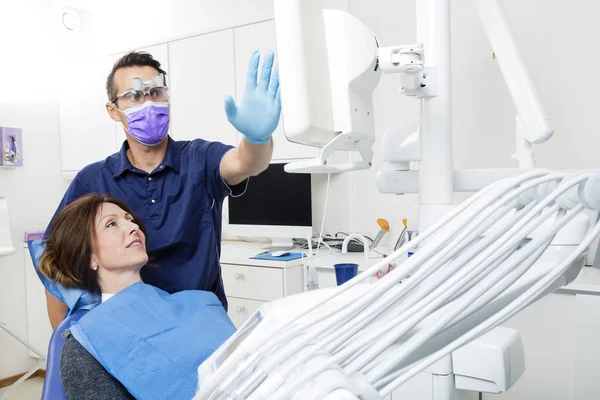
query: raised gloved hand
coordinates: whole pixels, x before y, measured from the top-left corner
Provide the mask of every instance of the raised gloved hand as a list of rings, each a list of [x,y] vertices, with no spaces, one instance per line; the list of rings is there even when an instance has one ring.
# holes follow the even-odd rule
[[[225,98],[225,111],[229,121],[244,137],[247,141],[257,144],[267,143],[270,139],[279,122],[281,107],[279,92],[279,82],[277,68],[273,68],[274,56],[272,51],[267,52],[262,69],[260,81],[257,82],[257,78],[260,55],[258,49],[253,54],[250,60],[244,97],[242,103],[238,106],[230,95]]]

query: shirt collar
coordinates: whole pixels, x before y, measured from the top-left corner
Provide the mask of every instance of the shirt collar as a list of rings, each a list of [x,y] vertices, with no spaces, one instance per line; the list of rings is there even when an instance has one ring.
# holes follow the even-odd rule
[[[167,151],[164,159],[160,166],[169,167],[176,172],[179,172],[180,166],[180,153],[175,141],[169,136],[167,138],[168,142]],[[126,170],[134,171],[138,171],[131,163],[127,156],[127,151],[129,148],[128,140],[125,140],[118,154],[118,161],[113,176],[114,178],[121,176]]]

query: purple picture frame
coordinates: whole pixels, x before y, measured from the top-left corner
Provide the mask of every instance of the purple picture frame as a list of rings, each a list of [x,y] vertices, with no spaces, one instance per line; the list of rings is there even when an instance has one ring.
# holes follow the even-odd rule
[[[0,127],[0,143],[1,147],[0,154],[0,165],[5,166],[22,166],[23,164],[22,130],[20,128]]]

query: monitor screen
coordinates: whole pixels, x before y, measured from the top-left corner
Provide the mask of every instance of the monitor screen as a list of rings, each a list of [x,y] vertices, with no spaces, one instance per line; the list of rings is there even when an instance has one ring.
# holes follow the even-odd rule
[[[302,174],[288,173],[284,171],[285,163],[272,163],[265,172],[250,178],[246,192],[240,197],[229,197],[229,224],[234,225],[288,226],[297,227],[312,227],[311,174]]]

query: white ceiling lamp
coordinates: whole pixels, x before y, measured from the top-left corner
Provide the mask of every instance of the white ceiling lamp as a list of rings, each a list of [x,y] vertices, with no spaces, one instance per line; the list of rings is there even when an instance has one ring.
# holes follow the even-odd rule
[[[74,12],[70,11],[65,11],[62,15],[62,22],[64,26],[67,30],[72,31],[76,30],[79,24],[79,19],[78,17]]]

